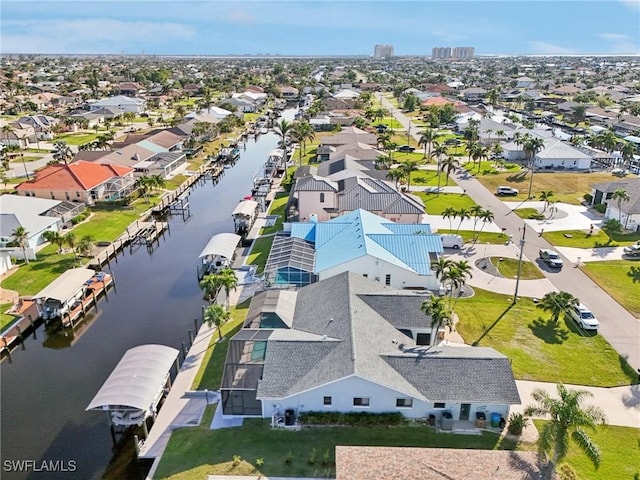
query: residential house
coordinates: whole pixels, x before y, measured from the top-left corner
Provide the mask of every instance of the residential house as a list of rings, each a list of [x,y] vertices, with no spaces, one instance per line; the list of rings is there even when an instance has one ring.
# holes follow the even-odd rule
[[[331,153],[336,151],[336,147],[345,145],[358,143],[370,145],[377,145],[377,136],[353,126],[345,128],[340,132],[333,136],[322,138],[317,150],[317,161],[321,161],[328,160]]]
[[[640,231],[640,178],[631,178],[596,184],[592,185],[592,204],[606,204],[607,207],[604,215],[606,219],[614,218],[620,221],[626,230]],[[621,201],[619,206],[617,200],[613,200],[613,193],[618,190],[624,190],[629,197],[629,201]]]
[[[132,112],[138,114],[142,113],[146,111],[146,104],[145,100],[138,98],[130,97],[122,95],[105,98],[92,103],[89,106],[90,110],[93,111],[103,108],[115,108],[127,112]]]
[[[292,291],[279,289],[260,292],[253,297],[244,326],[231,340],[227,353],[221,389],[221,405],[224,415],[255,416],[272,419],[274,424],[289,410],[293,421],[301,412],[314,411],[358,412],[399,412],[410,418],[440,417],[446,410],[454,420],[473,420],[477,411],[496,413],[506,418],[511,405],[521,403],[508,358],[489,347],[431,346],[431,321],[420,310],[421,303],[430,297],[418,293],[392,289],[348,271]]]
[[[53,135],[52,131],[53,127],[59,123],[58,119],[50,116],[37,114],[38,115],[33,115],[21,117],[16,121],[17,124],[22,125],[26,125],[33,128],[35,134],[38,140],[53,140]]]
[[[299,93],[298,89],[290,86],[281,86],[283,87],[279,87],[280,95],[281,98],[289,100],[296,100],[298,97]]]
[[[360,208],[325,222],[319,222],[314,214],[308,221],[286,224],[285,232],[292,238],[299,238],[313,245],[315,256],[313,267],[309,272],[321,280],[348,270],[355,272],[395,288],[408,288],[438,291],[441,284],[431,268],[431,262],[436,260],[443,251],[442,242],[439,236],[432,233],[428,224],[395,223]],[[290,279],[284,277],[282,271],[272,271],[267,261],[267,277],[277,276],[281,282],[288,284],[292,283]]]
[[[523,76],[524,77],[519,77],[516,81],[516,88],[523,89],[530,89],[535,87],[536,81],[533,79],[529,77]]]
[[[145,92],[144,88],[139,83],[135,82],[121,82],[113,87],[113,91],[118,95],[130,97],[135,97],[140,94]]]
[[[553,137],[553,133],[548,130],[530,130],[529,134],[543,139],[544,143],[543,147],[536,155],[534,159],[534,169],[539,170],[587,170],[591,168],[592,156],[558,138]],[[527,160],[526,155],[521,145],[517,145],[513,140],[502,145],[504,158],[510,161],[518,161]]]
[[[373,178],[355,175],[336,181],[314,175],[310,175],[298,179],[291,191],[287,208],[287,219],[293,221],[306,221],[314,216],[319,221],[325,221],[351,211],[361,208],[394,222],[403,223],[422,223],[424,212],[424,205],[418,197],[399,192],[386,182]]]
[[[60,231],[64,225],[69,225],[72,218],[82,212],[85,208],[83,204],[74,204],[57,200],[51,200],[40,198],[32,198],[16,195],[5,194],[0,196],[0,248],[7,248],[13,240],[13,233],[17,227],[23,227],[28,234],[26,245],[28,258],[34,259],[36,248],[46,242],[43,235],[47,231]],[[19,247],[12,251],[13,256],[23,257],[23,252]],[[4,272],[0,268],[0,273]]]
[[[88,205],[93,205],[97,201],[113,201],[120,200],[128,196],[134,189],[135,180],[133,174],[133,169],[128,167],[104,163],[96,163],[80,160],[67,165],[61,164],[49,165],[35,173],[35,179],[24,182],[17,186],[16,190],[19,195],[76,202],[82,202]]]
[[[487,93],[486,89],[479,87],[474,87],[463,90],[462,94],[464,101],[471,102],[477,102],[482,100],[486,97]]]
[[[356,91],[349,88],[345,88],[338,91],[334,94],[333,93],[333,98],[340,99],[348,99],[353,100],[359,97],[360,93]]]
[[[233,114],[233,112],[216,106],[209,107],[211,108],[201,110],[198,112],[192,112],[186,115],[185,119],[198,119],[198,121],[206,121],[206,119],[200,119],[199,117],[204,114],[209,118],[218,122],[224,119]],[[241,112],[236,112],[241,116],[244,114]]]

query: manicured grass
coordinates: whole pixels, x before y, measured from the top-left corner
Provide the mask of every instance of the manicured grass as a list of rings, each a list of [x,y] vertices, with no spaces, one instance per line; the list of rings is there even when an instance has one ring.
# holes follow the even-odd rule
[[[93,141],[97,138],[98,134],[94,133],[72,133],[68,134],[63,134],[56,137],[54,141],[64,141],[67,145],[71,145],[78,146]]]
[[[74,265],[74,258],[73,253],[57,254],[57,246],[49,245],[37,253],[37,260],[33,260],[28,264],[23,263],[14,273],[2,282],[2,286],[8,289],[17,291],[20,295],[33,295],[39,292],[61,274],[68,269],[79,265]]]
[[[140,218],[140,214],[153,206],[153,202],[146,203],[140,199],[133,204],[131,210],[100,210],[94,211],[88,221],[80,224],[72,230],[78,239],[84,236],[89,235],[96,241],[112,241],[122,234],[130,224]]]
[[[436,233],[455,233],[461,235],[465,243],[473,242],[476,235],[478,235],[478,237],[475,248],[477,249],[481,249],[483,244],[504,244],[508,237],[502,233],[488,232],[484,231],[479,233],[477,232],[461,230],[460,231],[444,229],[439,229]],[[452,222],[454,226],[456,224]]]
[[[496,175],[500,173],[501,166],[498,162],[492,161],[483,160],[479,165],[477,161],[475,163],[472,161],[464,164],[463,168],[473,175]]]
[[[170,190],[174,190],[176,189],[190,177],[186,175],[179,174],[170,179],[166,180],[165,181],[165,187],[163,188]]]
[[[611,242],[607,234],[600,230],[590,235],[588,230],[573,230],[571,231],[555,231],[543,233],[543,238],[555,246],[582,248],[593,248],[605,246],[617,246],[623,243]],[[630,244],[634,242],[628,241],[623,244]],[[565,235],[571,235],[567,238]]]
[[[594,466],[571,439],[568,454],[563,462],[570,466],[581,479],[631,480],[640,478],[640,429],[620,426],[599,426],[596,431],[587,430],[589,437],[600,447],[602,455],[602,463],[597,471]],[[539,431],[544,424],[545,420],[533,420],[536,427]],[[589,404],[588,397],[584,403]]]
[[[0,305],[0,332],[8,325],[13,322],[17,318],[13,314],[4,313],[14,305],[11,303],[4,303]]]
[[[425,207],[427,213],[433,215],[441,215],[443,211],[449,207],[456,209],[464,208],[468,209],[476,204],[470,197],[464,194],[442,194],[438,195],[434,193],[416,192],[411,193],[418,196],[423,200]],[[453,218],[453,227],[457,225],[457,220]]]
[[[532,187],[532,196],[537,198],[541,191],[552,191],[554,195],[551,200],[576,205],[581,204],[583,195],[591,192],[591,184],[616,180],[610,173],[579,173],[559,172],[553,173],[535,172]],[[530,178],[528,172],[504,172],[490,175],[479,175],[475,177],[490,191],[495,192],[497,187],[501,185],[508,185],[518,189],[521,193],[516,197],[508,197],[511,199],[522,200],[526,199]]]
[[[204,426],[174,430],[155,475],[159,479],[186,480],[206,478],[210,474],[266,476],[289,477],[310,477],[335,478],[335,445],[397,446],[482,449],[514,449],[512,442],[500,442],[498,435],[491,432],[484,432],[479,436],[475,436],[440,433],[418,424],[400,427],[349,427],[309,428],[298,431],[286,431],[282,429],[271,429],[267,420],[245,419],[243,428],[211,430]],[[233,466],[233,455],[241,456],[241,461],[237,466]],[[313,466],[307,461],[314,450],[316,459]],[[325,466],[322,461],[327,450],[329,459]],[[291,451],[291,463],[287,464],[284,460]],[[263,465],[258,467],[255,459],[263,459]]]
[[[376,119],[375,125],[382,124],[386,125],[387,127],[392,129],[395,130],[403,129],[402,125],[398,120],[391,116],[392,117],[385,117],[381,119]]]
[[[491,263],[498,268],[498,271],[506,278],[516,278],[518,270],[518,260],[516,259],[501,257],[491,257]],[[520,280],[531,280],[544,278],[543,274],[534,263],[526,261],[522,261]]]
[[[420,170],[411,173],[411,186],[429,186],[438,187],[438,172],[434,170]],[[449,186],[454,186],[456,185],[452,178],[447,179],[447,176],[441,172],[440,177],[440,187]]]
[[[526,207],[524,208],[515,209],[514,212],[515,213],[520,217],[524,219],[537,219],[540,213],[537,208]]]
[[[475,288],[475,297],[460,299],[455,308],[460,320],[456,328],[468,344],[493,347],[510,358],[515,377],[521,379],[556,383],[560,381],[570,384],[600,386],[628,385],[637,381],[637,374],[602,336],[583,333],[571,319],[560,319],[557,325],[549,321],[550,314],[537,308],[531,299],[521,298],[516,305],[512,304],[512,297]]]
[[[235,306],[231,307],[231,320],[222,326],[221,332],[224,340],[220,341],[217,332],[214,332],[211,338],[210,343],[199,370],[194,379],[192,386],[192,390],[199,390],[208,389],[213,391],[219,389],[221,385],[225,359],[230,339],[241,329],[249,308],[250,298]]]
[[[636,317],[640,317],[640,259],[635,260],[622,260],[594,262],[585,263],[581,268],[585,273],[627,310]]]
[[[265,237],[261,237],[256,239],[253,245],[251,252],[246,261],[246,265],[257,265],[257,269],[256,273],[258,274],[263,273],[274,238],[273,236],[267,236]]]
[[[271,203],[268,211],[268,215],[278,215],[275,225],[269,227],[265,227],[260,231],[260,235],[264,235],[273,233],[277,232],[281,230],[285,215],[285,209],[288,199],[288,193],[277,193],[274,199]]]

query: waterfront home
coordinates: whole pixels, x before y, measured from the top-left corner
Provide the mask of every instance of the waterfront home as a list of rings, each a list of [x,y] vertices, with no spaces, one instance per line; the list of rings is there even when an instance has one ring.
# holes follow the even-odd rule
[[[358,209],[324,222],[319,221],[313,216],[306,222],[299,222],[284,225],[286,234],[275,238],[273,248],[277,248],[277,243],[289,237],[303,240],[313,248],[315,254],[312,264],[303,264],[298,267],[299,272],[288,268],[277,267],[271,254],[265,269],[265,276],[268,283],[282,285],[292,284],[301,285],[297,280],[302,273],[310,277],[322,280],[346,271],[352,271],[388,286],[399,289],[406,288],[436,291],[440,290],[440,282],[431,268],[431,263],[437,259],[443,252],[442,242],[439,235],[432,234],[429,224],[418,224],[396,223],[362,209]],[[293,250],[289,255],[296,256]]]
[[[91,111],[103,108],[116,108],[124,111],[125,112],[132,112],[138,114],[142,113],[146,111],[146,101],[142,99],[121,95],[105,98],[94,102],[89,105]]]
[[[520,402],[509,359],[492,348],[442,345],[432,346],[431,320],[420,311],[420,305],[429,295],[392,289],[352,272],[343,273],[293,291],[287,290],[268,290],[254,295],[243,328],[231,340],[227,355],[221,391],[221,404],[225,415],[260,416],[264,418],[279,417],[289,410],[294,416],[307,411],[370,412],[399,412],[409,418],[450,417],[452,421],[474,421],[478,412],[508,416],[509,406]]]
[[[92,205],[97,201],[113,201],[123,199],[134,191],[135,181],[132,168],[124,166],[105,163],[96,163],[80,160],[69,164],[56,164],[47,166],[37,172],[34,179],[22,183],[15,188],[19,195],[77,202],[82,202],[88,205]]]
[[[640,178],[632,178],[601,183],[592,185],[592,204],[606,204],[607,207],[604,215],[606,219],[620,219],[622,224],[623,228],[634,231],[640,231]],[[618,190],[624,190],[629,197],[629,201],[620,201],[619,207],[617,200],[612,199],[613,193]]]

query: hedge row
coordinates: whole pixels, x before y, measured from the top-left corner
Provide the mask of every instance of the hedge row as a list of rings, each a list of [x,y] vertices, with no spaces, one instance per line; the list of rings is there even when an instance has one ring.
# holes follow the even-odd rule
[[[395,426],[404,424],[406,421],[405,417],[399,412],[378,413],[360,412],[351,412],[347,413],[335,412],[312,411],[300,413],[300,422],[305,425],[339,425],[362,426]]]

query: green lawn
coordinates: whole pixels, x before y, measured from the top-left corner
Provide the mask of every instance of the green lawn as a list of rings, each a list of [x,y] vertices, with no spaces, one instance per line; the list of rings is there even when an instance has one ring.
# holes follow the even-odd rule
[[[614,261],[603,261],[586,263],[581,267],[584,272],[619,303],[633,315],[640,318],[640,260],[616,260]]]
[[[411,186],[429,186],[438,187],[438,172],[434,170],[420,170],[411,173]],[[455,186],[456,184],[450,176],[447,180],[447,176],[442,172],[440,175],[440,186]]]
[[[476,204],[471,198],[465,194],[440,194],[420,192],[413,192],[411,193],[418,196],[423,200],[425,207],[427,213],[433,215],[441,215],[446,208],[451,207],[458,210],[464,208],[468,209]],[[457,220],[453,218],[453,227],[457,227]]]
[[[576,327],[574,321],[561,319],[556,326],[549,322],[550,315],[536,307],[531,299],[521,298],[516,305],[512,305],[512,296],[499,294],[475,288],[475,297],[459,299],[455,309],[461,321],[455,326],[467,343],[493,347],[510,358],[515,377],[519,379],[549,382],[561,382],[580,385],[605,386],[627,385],[636,382],[637,374],[603,337],[584,333]]]
[[[491,263],[498,268],[498,271],[506,278],[516,278],[518,269],[518,260],[516,259],[500,257],[491,257]],[[544,274],[540,270],[533,262],[523,261],[521,268],[521,274],[520,278],[523,280],[539,279],[544,278]]]
[[[71,145],[78,146],[93,141],[97,138],[98,134],[94,133],[70,133],[56,136],[55,142],[60,141],[64,141],[67,145]]]
[[[514,449],[513,442],[500,442],[498,434],[484,431],[481,436],[458,435],[447,433],[438,433],[421,425],[397,427],[349,427],[309,428],[298,431],[286,431],[282,429],[271,429],[267,420],[245,419],[243,428],[211,430],[206,426],[174,430],[156,472],[155,478],[177,480],[200,480],[212,474],[265,476],[335,478],[335,445],[393,446],[483,449]],[[234,455],[238,455],[241,460],[237,466],[233,466]],[[316,459],[313,465],[308,462],[314,450]],[[262,459],[264,463],[260,467],[256,465],[256,459]],[[327,451],[328,460],[323,466],[323,459]],[[289,451],[291,460],[289,464],[285,463]]]
[[[640,240],[640,233],[621,234],[617,234],[610,238],[606,233],[601,230],[597,230],[594,234],[589,234],[589,230],[573,230],[569,231],[565,231],[545,232],[542,237],[554,245],[559,246],[582,248],[610,247],[630,245]],[[566,235],[570,235],[568,238]]]
[[[157,197],[150,197],[150,203],[146,203],[142,200],[138,200],[131,205],[132,208],[127,210],[117,209],[104,209],[94,210],[89,220],[78,225],[73,230],[77,238],[81,238],[89,234],[96,242],[101,241],[112,241],[122,234],[130,224],[141,218],[140,214],[152,207],[157,201]]]
[[[601,426],[596,431],[586,430],[590,437],[600,448],[602,453],[602,462],[598,470],[594,469],[593,465],[576,445],[571,440],[568,454],[563,463],[569,465],[577,475],[579,479],[633,480],[640,478],[640,429],[628,427],[614,426]],[[541,420],[534,420],[535,427],[540,430],[545,422]],[[588,397],[584,404],[589,404]]]
[[[199,370],[194,379],[192,386],[192,390],[201,390],[205,389],[214,390],[218,390],[221,386],[224,364],[230,339],[241,329],[249,308],[250,298],[235,306],[231,307],[232,319],[221,328],[223,340],[218,342],[219,338],[217,333],[213,334],[208,348]]]
[[[476,243],[476,249],[481,249],[483,244],[504,244],[508,237],[502,233],[488,232],[479,232],[481,233],[470,231],[460,230],[460,231],[445,229],[439,229],[436,233],[455,233],[461,235],[465,243],[472,242],[476,235],[478,235],[478,239]],[[457,223],[452,221],[454,227]]]
[[[275,225],[269,227],[265,227],[260,231],[260,235],[264,235],[273,233],[277,232],[281,230],[285,215],[285,209],[288,199],[288,193],[278,193],[274,199],[269,206],[268,215],[278,215]]]
[[[395,130],[399,130],[404,129],[402,125],[395,117],[391,116],[392,117],[385,117],[381,119],[376,119],[375,125],[382,124],[386,125],[387,127],[392,129]]]
[[[537,219],[541,212],[539,212],[537,208],[526,207],[524,208],[515,209],[514,212],[515,213],[520,217],[524,219]]]
[[[186,181],[189,177],[186,175],[179,174],[165,181],[165,187],[163,188],[170,190],[174,190],[176,189]]]
[[[248,265],[257,265],[257,274],[261,274],[264,270],[273,241],[274,237],[272,236],[263,237],[257,238],[254,243],[250,254],[247,258],[246,263]]]
[[[4,313],[11,308],[13,304],[11,303],[4,303],[0,305],[0,332],[8,325],[13,322],[17,318],[13,314]]]

